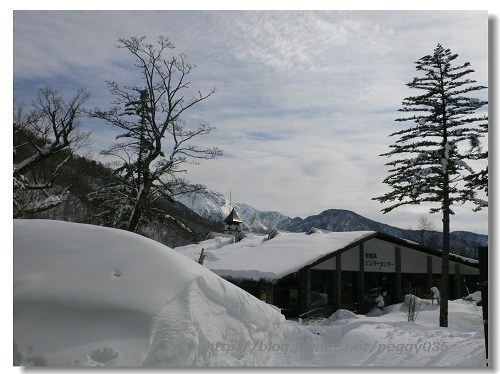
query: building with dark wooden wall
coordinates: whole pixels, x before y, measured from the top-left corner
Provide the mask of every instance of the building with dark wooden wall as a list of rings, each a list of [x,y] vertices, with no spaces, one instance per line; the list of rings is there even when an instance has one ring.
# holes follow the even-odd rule
[[[412,293],[422,298],[429,297],[431,287],[441,288],[441,251],[377,232],[331,232],[312,228],[306,233],[290,233],[274,230],[267,236],[249,234],[239,242],[216,237],[194,245],[176,248],[180,252],[196,260],[202,248],[207,256],[204,265],[216,273],[239,286],[255,296],[280,308],[286,317],[293,318],[315,314],[328,315],[341,308],[364,314],[373,307],[375,297],[382,294],[386,305],[402,302],[405,294]],[[479,272],[477,260],[450,254],[449,289],[450,299],[460,298],[477,290]]]

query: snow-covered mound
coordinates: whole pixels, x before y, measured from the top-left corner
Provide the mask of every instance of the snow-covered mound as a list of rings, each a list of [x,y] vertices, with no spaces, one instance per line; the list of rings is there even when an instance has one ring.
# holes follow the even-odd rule
[[[405,295],[403,303],[402,302],[399,308],[401,312],[407,314],[409,308],[414,310],[416,312],[432,310],[436,310],[439,309],[439,305],[437,301],[433,301],[429,299],[422,299],[414,295],[409,294]]]
[[[133,366],[248,365],[292,365],[310,361],[312,353],[304,350],[298,353],[264,348],[286,344],[310,346],[314,335],[299,325],[286,321],[278,311],[216,275],[190,259],[156,242],[129,232],[95,226],[47,220],[14,220],[14,338],[17,363],[24,365],[36,364],[54,366]]]
[[[481,291],[475,291],[474,293],[470,294],[463,299],[467,301],[478,302],[482,300]]]
[[[325,320],[325,324],[330,324],[334,322],[346,320],[355,319],[359,318],[359,316],[352,312],[344,309],[339,309],[330,316]]]

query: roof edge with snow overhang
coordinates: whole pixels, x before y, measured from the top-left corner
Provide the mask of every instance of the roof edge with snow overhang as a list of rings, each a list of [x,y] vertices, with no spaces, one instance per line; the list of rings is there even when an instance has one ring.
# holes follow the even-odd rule
[[[300,233],[285,232],[276,230],[276,236],[271,240],[266,235],[248,235],[246,239],[239,242],[225,241],[221,238],[212,239],[212,243],[204,242],[175,249],[196,260],[202,247],[205,248],[206,259],[205,266],[216,273],[243,279],[260,279],[263,275],[268,280],[278,279],[299,271],[309,269],[333,257],[374,238],[405,248],[411,249],[438,257],[442,257],[442,251],[432,248],[422,246],[407,240],[374,231],[332,232],[320,232],[306,236],[304,232]],[[474,268],[478,268],[478,261],[450,253],[450,260]]]
[[[371,239],[375,238],[416,250],[433,256],[442,257],[442,251],[434,248],[426,247],[414,242],[379,232],[374,232],[373,234],[362,238],[355,242],[349,244],[345,247],[328,254],[299,270],[306,270],[315,266],[331,258],[363,243]],[[479,261],[451,253],[449,255],[450,260],[459,263],[476,268],[479,268]]]

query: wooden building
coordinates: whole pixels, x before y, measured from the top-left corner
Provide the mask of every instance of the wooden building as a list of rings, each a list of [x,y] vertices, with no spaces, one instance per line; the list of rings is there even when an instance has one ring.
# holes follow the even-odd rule
[[[441,251],[425,247],[413,242],[377,232],[329,232],[325,230],[311,229],[306,233],[290,233],[274,230],[266,237],[249,234],[243,241],[224,244],[222,238],[216,238],[194,245],[175,249],[195,259],[201,249],[210,254],[204,265],[216,273],[239,286],[255,296],[279,307],[287,318],[320,314],[328,315],[341,308],[364,314],[374,305],[374,298],[379,295],[383,296],[386,305],[402,302],[405,294],[411,293],[423,298],[429,296],[431,287],[441,287]],[[450,299],[460,298],[477,290],[479,272],[477,260],[450,254],[449,287]]]
[[[386,305],[402,302],[404,295],[411,293],[423,298],[429,298],[431,287],[441,288],[441,251],[424,247],[418,244],[376,232],[327,255],[278,280],[272,286],[274,295],[273,304],[282,308],[287,316],[297,316],[323,308],[326,315],[341,308],[364,314],[373,307],[375,297],[382,294]],[[478,261],[450,254],[449,287],[450,299],[460,298],[476,290],[479,274]]]

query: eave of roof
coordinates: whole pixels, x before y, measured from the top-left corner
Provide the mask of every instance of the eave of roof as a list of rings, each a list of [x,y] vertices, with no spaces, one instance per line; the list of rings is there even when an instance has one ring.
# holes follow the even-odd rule
[[[335,256],[371,239],[375,238],[416,250],[433,256],[442,257],[442,251],[437,249],[426,247],[410,241],[379,232],[374,232],[372,235],[366,236],[354,242],[350,243],[346,246],[331,253],[302,268],[301,270],[311,268]],[[476,268],[479,268],[479,262],[476,260],[457,255],[450,253],[449,256],[451,261],[457,262],[469,266]]]

